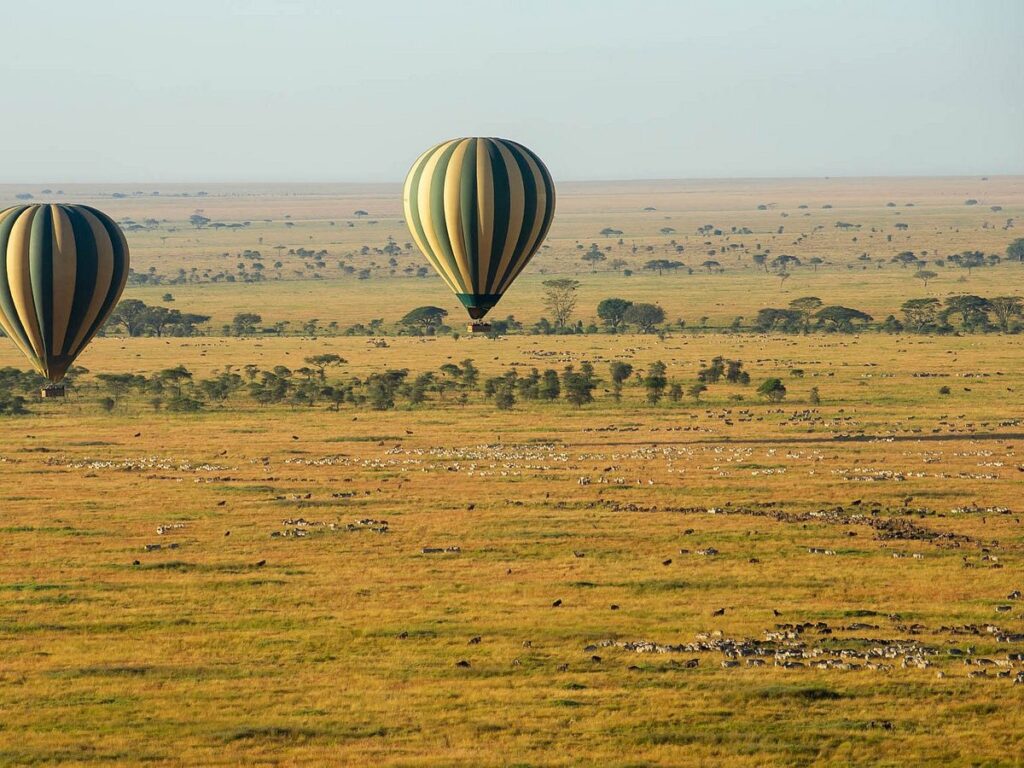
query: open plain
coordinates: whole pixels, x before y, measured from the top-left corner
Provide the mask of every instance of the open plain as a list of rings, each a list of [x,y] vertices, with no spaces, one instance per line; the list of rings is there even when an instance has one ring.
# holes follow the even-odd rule
[[[872,764],[1015,765],[1024,760],[1024,334],[992,328],[934,334],[878,327],[909,299],[1022,294],[1024,265],[1005,256],[1024,215],[1024,178],[832,179],[561,184],[556,221],[545,246],[491,316],[516,320],[494,338],[464,333],[459,305],[408,241],[398,187],[86,187],[55,190],[0,186],[2,208],[22,194],[94,204],[126,228],[135,273],[124,297],[209,317],[188,335],[131,334],[114,323],[88,348],[67,399],[41,401],[23,391],[30,414],[0,416],[0,764],[611,766]],[[364,384],[377,373],[405,369],[409,380],[470,359],[479,373],[374,407],[357,398],[259,401],[246,387],[277,366],[280,379]],[[524,398],[500,409],[482,386],[489,377],[593,365],[593,403]],[[784,332],[756,326],[758,311],[809,296],[871,315],[865,327]],[[713,381],[704,392],[651,402],[644,373],[658,360],[684,392],[717,356],[741,362],[752,383]],[[607,296],[661,305],[660,333],[608,332],[595,308]],[[545,312],[545,280],[579,280],[572,333],[531,333]],[[409,334],[401,318],[423,304],[443,307],[454,331]],[[156,377],[181,365],[188,369],[157,399],[142,383],[103,381],[101,373]],[[634,367],[616,399],[609,371],[614,360]],[[12,343],[0,339],[0,366],[27,368]],[[774,377],[785,383],[784,398],[760,397],[756,385]],[[233,372],[241,383],[226,393],[198,382]],[[978,251],[984,263],[967,268],[949,257]],[[319,375],[310,359],[342,357]],[[239,313],[260,318],[239,331]]]

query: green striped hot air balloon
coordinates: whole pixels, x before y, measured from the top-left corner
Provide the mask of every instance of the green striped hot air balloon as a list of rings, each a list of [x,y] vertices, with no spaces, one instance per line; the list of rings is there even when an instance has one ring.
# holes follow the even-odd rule
[[[17,205],[0,212],[0,325],[42,376],[56,384],[110,315],[122,292],[128,276],[129,256],[128,247],[122,231],[108,216],[87,205]]]
[[[441,143],[423,153],[415,162],[406,179],[403,196],[406,222],[418,247],[465,306],[471,318],[478,320],[492,309],[539,248],[550,227],[555,207],[555,190],[551,176],[541,160],[528,148],[510,140],[494,138],[460,138]]]

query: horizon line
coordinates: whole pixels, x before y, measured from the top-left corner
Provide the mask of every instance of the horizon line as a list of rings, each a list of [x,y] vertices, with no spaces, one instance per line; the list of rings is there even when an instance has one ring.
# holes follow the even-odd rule
[[[653,183],[725,181],[743,182],[770,181],[822,181],[838,179],[843,180],[908,179],[970,179],[987,180],[993,178],[1024,178],[1024,170],[1016,172],[920,174],[916,173],[868,174],[787,175],[639,177],[623,178],[571,178],[558,180],[563,184]],[[223,186],[266,185],[300,185],[305,184],[328,185],[402,185],[403,180],[328,180],[222,179],[218,180],[196,179],[192,180],[128,181],[124,180],[54,181],[12,181],[0,180],[0,187],[31,186],[56,187],[62,185],[98,185],[107,186],[126,185],[152,187],[202,184]]]

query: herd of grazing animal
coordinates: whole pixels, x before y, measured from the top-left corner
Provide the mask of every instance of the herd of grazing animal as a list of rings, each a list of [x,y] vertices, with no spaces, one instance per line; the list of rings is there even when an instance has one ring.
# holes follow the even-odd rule
[[[848,537],[867,536],[882,547],[916,545],[916,550],[894,549],[886,555],[896,559],[923,560],[929,547],[958,550],[965,568],[1003,568],[1008,554],[996,536],[981,536],[992,520],[1020,522],[1007,506],[970,503],[939,511],[920,504],[913,493],[900,494],[896,502],[875,500],[858,495],[845,503],[814,504],[773,501],[724,502],[711,506],[674,505],[671,494],[605,496],[601,486],[617,484],[630,488],[660,486],[675,474],[705,471],[720,477],[763,477],[786,472],[787,466],[748,467],[765,460],[815,466],[829,458],[825,448],[780,442],[758,446],[721,444],[698,437],[692,442],[644,442],[638,426],[610,425],[581,431],[621,434],[624,442],[571,446],[558,442],[472,444],[467,446],[421,447],[388,443],[366,453],[287,456],[272,475],[270,456],[252,460],[251,465],[264,473],[260,480],[290,488],[263,501],[293,511],[268,535],[275,539],[316,539],[327,533],[390,533],[388,520],[363,516],[350,521],[308,518],[294,513],[320,505],[377,504],[373,497],[390,498],[382,491],[433,473],[460,474],[466,483],[518,482],[541,475],[549,485],[544,497],[506,498],[503,504],[511,510],[541,504],[552,510],[589,510],[623,515],[666,513],[692,519],[740,516],[782,525],[835,527]],[[607,639],[583,645],[586,664],[609,664],[621,659],[621,653],[666,655],[671,665],[693,670],[716,655],[722,669],[754,668],[813,669],[839,672],[931,669],[942,677],[964,676],[972,680],[1009,680],[1024,685],[1024,633],[993,624],[928,627],[889,616],[889,628],[862,622],[836,626],[822,620],[776,623],[759,638],[732,637],[720,630],[701,633],[690,642]],[[956,451],[929,446],[904,453],[932,471],[893,470],[854,462],[831,473],[843,483],[900,482],[932,476],[955,480],[999,478],[1014,467],[1011,446],[997,450],[969,440]],[[47,458],[47,463],[90,473],[109,471],[161,473],[161,478],[190,474],[226,483],[240,479],[243,468],[149,455],[135,460]],[[822,425],[847,431],[860,429],[853,415],[834,414],[826,419],[814,409],[758,411],[726,408],[705,410],[700,420],[728,425],[781,416],[783,425]],[[729,546],[707,544],[708,531],[681,527],[683,537],[705,538],[701,546],[678,548],[657,560],[667,571],[689,567],[703,557],[712,568],[730,558]],[[296,474],[312,468],[328,473],[386,477],[362,490],[324,491],[321,480]],[[172,539],[190,524],[179,520],[155,527],[161,543],[146,543],[144,554],[153,557],[182,545]],[[419,545],[420,556],[474,557],[474,549],[443,541]],[[1018,620],[1021,589],[1012,589],[992,609],[1001,619]],[[978,653],[973,645],[953,645],[956,639],[971,634],[1008,647],[1004,654]],[[997,426],[943,418],[940,426],[952,434]],[[810,556],[841,559],[844,551],[813,542],[802,549]],[[731,604],[721,604],[704,614],[728,624],[740,612]],[[475,502],[455,505],[466,515],[486,513],[503,503],[491,498],[486,505]],[[944,461],[973,462],[981,471],[934,472]],[[968,535],[952,524],[933,525],[936,518],[981,520]],[[681,431],[696,424],[649,426],[649,433]],[[551,484],[561,478],[577,486],[578,492],[559,493]],[[546,603],[553,609],[572,605],[570,598],[551,595]],[[567,671],[579,662],[557,658],[556,670]],[[480,665],[471,657],[454,661],[461,670]],[[471,649],[484,643],[484,636],[474,633],[466,643]],[[587,550],[569,549],[573,560],[588,558]],[[312,490],[297,490],[298,482],[314,482]],[[783,616],[777,609],[768,609],[775,620]],[[744,557],[744,562],[760,564],[760,558]],[[254,567],[266,567],[267,558],[260,558]],[[608,609],[620,611],[618,601]]]

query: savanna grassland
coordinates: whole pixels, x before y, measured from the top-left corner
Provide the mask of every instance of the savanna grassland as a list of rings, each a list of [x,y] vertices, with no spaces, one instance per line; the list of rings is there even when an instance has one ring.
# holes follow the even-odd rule
[[[493,313],[527,326],[506,336],[398,335],[398,321],[417,305],[440,305],[459,331],[457,303],[408,247],[395,187],[144,188],[66,188],[64,198],[99,206],[126,226],[136,274],[124,297],[210,317],[195,336],[128,336],[114,326],[81,356],[82,372],[64,401],[28,400],[29,413],[0,418],[0,764],[530,766],[1017,765],[1024,761],[1024,508],[1024,333],[755,332],[757,311],[806,296],[864,311],[880,322],[909,298],[1023,294],[1024,267],[1004,258],[1024,209],[1024,179],[979,178],[563,184],[549,243]],[[240,389],[189,412],[171,412],[139,387],[109,399],[98,375],[187,368],[194,381],[251,366],[297,368],[324,353],[343,357],[326,378],[363,381],[387,369],[408,369],[410,378],[473,359],[480,383],[432,389],[416,404],[401,395],[384,411],[361,402],[257,403]],[[542,282],[554,276],[580,281],[574,319],[599,326],[596,303],[609,296],[661,304],[664,333],[530,334],[545,311]],[[588,364],[598,380],[590,404],[519,399],[503,410],[481,390],[489,376]],[[716,355],[742,361],[751,383],[715,381],[702,393],[648,404],[643,374],[661,360],[669,381],[689,386]],[[937,274],[925,284],[891,258],[911,250]],[[224,335],[239,312],[259,313],[265,333]],[[965,250],[1003,256],[969,271],[947,260]],[[612,360],[635,368],[616,401],[608,373]],[[781,401],[758,396],[758,383],[777,376],[787,388]],[[0,366],[26,367],[11,344],[0,339]],[[782,253],[798,257],[783,279],[769,261]],[[656,258],[686,263],[663,274],[643,266]],[[15,194],[41,190],[3,187],[0,204],[12,204]],[[580,261],[596,242],[604,261]],[[344,333],[378,318],[374,333]]]

